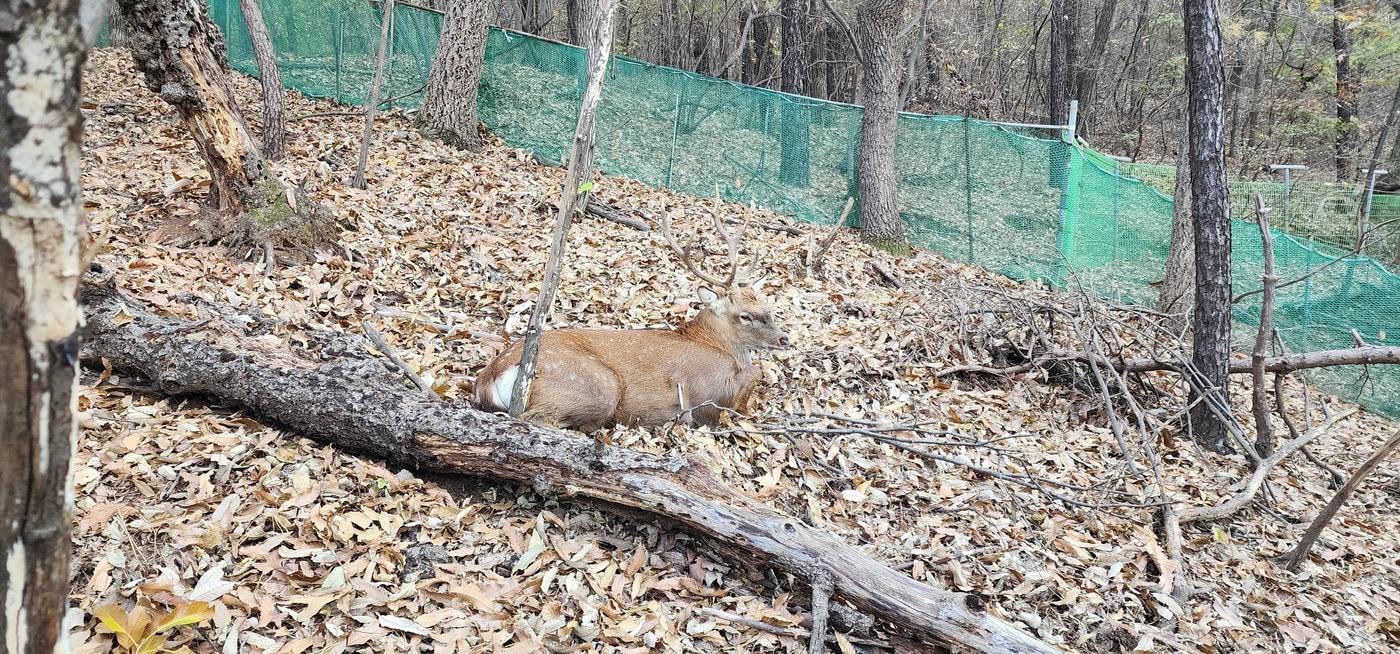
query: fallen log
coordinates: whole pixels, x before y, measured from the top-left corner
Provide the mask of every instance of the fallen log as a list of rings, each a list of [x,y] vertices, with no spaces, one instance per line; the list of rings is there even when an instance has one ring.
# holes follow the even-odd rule
[[[1272,373],[1288,373],[1315,368],[1360,365],[1400,365],[1400,346],[1363,345],[1356,347],[1269,356],[1263,358],[1263,370]],[[1053,350],[1037,356],[1033,361],[1003,368],[971,364],[956,366],[937,371],[935,375],[942,376],[970,372],[994,375],[1011,375],[1023,373],[1056,362],[1089,363],[1091,355],[1081,351]],[[1177,362],[1144,358],[1111,358],[1093,354],[1095,363],[1123,372],[1148,372],[1159,371],[1182,372],[1183,366]],[[1249,374],[1254,371],[1252,360],[1230,359],[1229,372],[1233,374]]]
[[[978,596],[937,589],[893,570],[835,536],[814,528],[726,487],[695,459],[655,455],[599,444],[592,439],[483,413],[463,403],[436,401],[405,385],[400,376],[366,353],[341,346],[317,361],[269,346],[220,321],[194,322],[158,316],[117,289],[112,273],[94,265],[83,281],[81,296],[86,319],[82,356],[88,361],[103,360],[117,369],[137,372],[166,393],[209,395],[309,438],[422,471],[480,476],[529,485],[541,494],[579,497],[652,514],[719,542],[725,548],[808,580],[829,580],[835,596],[915,636],[959,650],[1020,653],[1059,651],[987,612]]]

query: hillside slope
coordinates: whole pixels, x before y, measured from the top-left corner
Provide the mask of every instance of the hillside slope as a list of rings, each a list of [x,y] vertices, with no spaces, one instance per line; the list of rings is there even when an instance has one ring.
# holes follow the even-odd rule
[[[1094,398],[1033,373],[1005,380],[936,376],[939,370],[987,356],[968,323],[968,311],[1004,302],[1066,302],[1064,298],[928,254],[895,261],[841,234],[820,276],[802,274],[800,257],[825,231],[795,224],[798,235],[756,227],[782,217],[728,205],[723,212],[748,219],[744,255],[797,345],[767,359],[754,415],[717,430],[618,429],[597,437],[630,447],[698,456],[729,484],[843,537],[921,580],[986,596],[997,613],[1072,651],[1126,651],[1134,646],[1191,651],[1390,651],[1400,643],[1396,465],[1388,464],[1347,504],[1299,575],[1282,572],[1269,558],[1287,551],[1302,532],[1287,521],[1306,521],[1331,497],[1325,474],[1299,457],[1273,474],[1273,507],[1187,528],[1185,561],[1196,589],[1173,634],[1162,634],[1152,505],[1160,491],[1145,477],[1128,474]],[[201,594],[217,601],[213,623],[185,631],[195,652],[804,651],[806,643],[717,617],[716,610],[786,627],[805,618],[805,598],[787,577],[738,567],[720,551],[660,524],[626,520],[519,488],[453,482],[450,489],[314,444],[197,400],[159,400],[130,379],[104,375],[86,381],[79,401],[83,431],[74,470],[79,493],[72,595],[83,617],[74,635],[77,652],[110,651],[112,641],[89,615],[99,605]],[[353,114],[294,119],[283,176],[302,181],[345,222],[340,249],[306,261],[280,260],[272,274],[218,246],[175,247],[158,241],[199,212],[208,180],[186,134],[159,100],[139,86],[125,52],[97,50],[86,75],[84,181],[92,229],[106,245],[98,260],[118,271],[120,282],[157,310],[186,306],[177,297],[259,311],[269,320],[265,338],[296,346],[318,328],[355,332],[368,319],[449,398],[467,398],[472,377],[525,323],[541,272],[560,172],[498,145],[471,156],[423,140],[403,116],[380,122],[366,192],[347,187],[361,123]],[[696,288],[656,235],[585,217],[571,231],[555,326],[655,327],[685,318]],[[1216,504],[1248,473],[1241,459],[1203,458],[1178,435],[1177,449],[1161,457],[1167,494],[1186,504]],[[967,465],[916,457],[860,430],[842,429],[824,413],[889,425],[918,423],[947,436],[927,449],[980,466],[1045,481],[1041,489],[975,473]],[[626,180],[600,178],[598,197],[632,213],[677,211],[680,231],[706,231],[711,202],[662,192]],[[1315,454],[1345,471],[1355,468],[1396,426],[1362,412],[1342,421],[1314,447]],[[346,109],[289,97],[291,117]],[[1311,422],[1347,406],[1313,394]],[[253,84],[238,78],[245,108],[258,106]],[[870,261],[902,280],[899,288],[884,285]],[[867,638],[900,642],[879,628]]]

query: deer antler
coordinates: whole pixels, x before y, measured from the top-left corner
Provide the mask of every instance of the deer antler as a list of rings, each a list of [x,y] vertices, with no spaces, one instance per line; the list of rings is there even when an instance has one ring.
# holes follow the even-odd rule
[[[700,279],[721,289],[728,289],[734,286],[739,269],[739,239],[725,228],[724,223],[719,214],[719,197],[717,192],[715,203],[715,208],[711,213],[715,227],[727,245],[727,256],[729,263],[729,270],[726,277],[720,278],[703,270],[694,259],[692,255],[697,251],[704,253],[704,248],[693,243],[688,243],[683,246],[679,244],[672,233],[669,213],[663,213],[659,230],[670,248],[687,268]]]

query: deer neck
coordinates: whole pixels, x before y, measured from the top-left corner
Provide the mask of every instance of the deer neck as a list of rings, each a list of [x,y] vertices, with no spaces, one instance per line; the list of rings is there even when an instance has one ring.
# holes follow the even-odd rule
[[[706,308],[684,324],[677,330],[681,335],[693,341],[714,347],[731,355],[740,367],[751,365],[752,353],[750,349],[737,341],[734,337],[733,331],[711,310]]]

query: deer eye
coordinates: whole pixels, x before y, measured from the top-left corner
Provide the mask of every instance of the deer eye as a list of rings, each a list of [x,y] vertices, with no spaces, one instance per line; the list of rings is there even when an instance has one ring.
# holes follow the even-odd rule
[[[740,323],[745,324],[749,324],[752,322],[752,318],[750,314],[746,312],[739,314]]]

